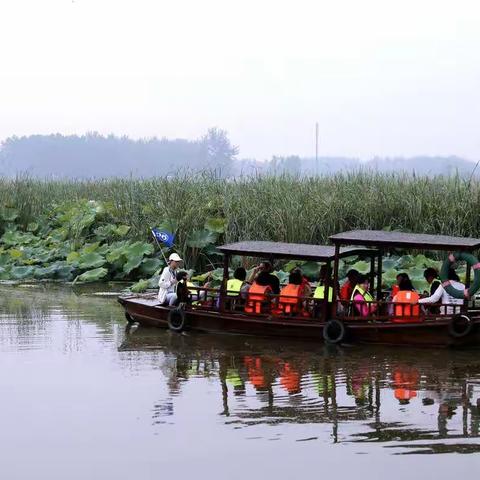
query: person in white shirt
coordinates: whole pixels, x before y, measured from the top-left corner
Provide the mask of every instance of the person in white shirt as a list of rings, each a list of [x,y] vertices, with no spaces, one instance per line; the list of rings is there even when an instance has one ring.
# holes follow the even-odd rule
[[[170,306],[174,306],[177,300],[176,287],[177,283],[176,272],[182,259],[180,257],[177,253],[172,253],[169,257],[167,266],[163,270],[159,280],[159,286],[158,299],[161,305],[166,304]]]
[[[419,300],[419,304],[432,304],[440,302],[444,305],[440,309],[441,314],[449,314],[460,313],[460,307],[464,302],[464,298],[456,298],[448,294],[442,285],[439,285],[433,294],[430,296]],[[454,269],[450,268],[448,274],[448,279],[452,287],[462,292],[465,292],[465,286],[460,280]]]

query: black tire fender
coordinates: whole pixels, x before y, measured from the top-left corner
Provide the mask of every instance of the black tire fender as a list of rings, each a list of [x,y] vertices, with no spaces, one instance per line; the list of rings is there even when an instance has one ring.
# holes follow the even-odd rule
[[[168,316],[168,325],[170,330],[177,332],[182,332],[186,327],[186,319],[184,309],[177,307],[169,311]]]
[[[335,319],[331,319],[326,322],[323,329],[323,337],[326,342],[330,344],[338,344],[342,342],[346,337],[347,329],[345,325],[341,320]]]
[[[136,322],[135,321],[135,320],[131,314],[126,311],[125,313],[125,317],[127,321],[127,323],[131,324]]]
[[[473,326],[473,321],[467,316],[462,314],[453,317],[450,321],[448,325],[448,334],[454,338],[462,338],[468,336],[472,332]]]

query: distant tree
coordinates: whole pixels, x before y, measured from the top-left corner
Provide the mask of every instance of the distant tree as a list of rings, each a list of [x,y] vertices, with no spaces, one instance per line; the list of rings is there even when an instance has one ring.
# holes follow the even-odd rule
[[[225,130],[214,127],[209,129],[206,134],[201,139],[208,166],[218,171],[221,176],[225,177],[232,174],[235,158],[238,153],[238,147],[232,145]]]

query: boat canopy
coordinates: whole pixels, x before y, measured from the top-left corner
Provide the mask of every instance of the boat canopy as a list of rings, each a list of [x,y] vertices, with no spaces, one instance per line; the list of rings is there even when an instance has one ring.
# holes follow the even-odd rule
[[[331,246],[304,244],[261,241],[245,241],[225,245],[218,247],[219,251],[225,254],[232,255],[279,258],[286,259],[302,259],[323,262],[328,262],[333,260],[335,256],[335,247]],[[378,254],[377,250],[371,249],[349,248],[345,247],[340,249],[340,258],[356,255],[373,256]]]
[[[480,248],[480,239],[473,238],[455,237],[440,235],[418,234],[393,231],[363,230],[354,230],[333,235],[328,238],[336,245],[358,245],[380,247],[389,247],[398,248],[405,247],[423,250],[455,250],[472,251]]]

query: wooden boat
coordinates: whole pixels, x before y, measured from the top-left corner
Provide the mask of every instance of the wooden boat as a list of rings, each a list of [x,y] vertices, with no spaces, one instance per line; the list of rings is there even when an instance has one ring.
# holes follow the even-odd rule
[[[196,288],[198,297],[203,298],[202,302],[190,302],[180,309],[159,305],[156,295],[132,295],[119,297],[119,301],[125,309],[127,320],[149,326],[168,328],[175,331],[190,330],[212,333],[226,333],[311,339],[318,342],[325,340],[331,344],[364,342],[378,344],[434,346],[480,346],[480,307],[475,299],[465,300],[462,306],[455,305],[455,313],[447,315],[433,314],[423,311],[416,317],[402,316],[401,321],[392,314],[392,304],[386,300],[382,287],[382,258],[387,249],[435,250],[471,252],[480,249],[480,239],[366,230],[338,233],[330,238],[334,246],[311,245],[268,242],[239,242],[218,247],[224,257],[224,280],[220,289]],[[328,303],[328,294],[324,300],[301,298],[302,306],[296,314],[272,309],[258,313],[245,313],[245,300],[239,296],[233,297],[226,291],[230,262],[233,255],[280,260],[307,260],[326,264],[329,273],[333,271],[332,288],[337,299],[340,260],[352,256],[358,256],[369,259],[371,284],[376,284],[375,312],[365,318],[354,313],[351,303],[338,300]],[[471,267],[467,267],[467,287],[470,282]]]

